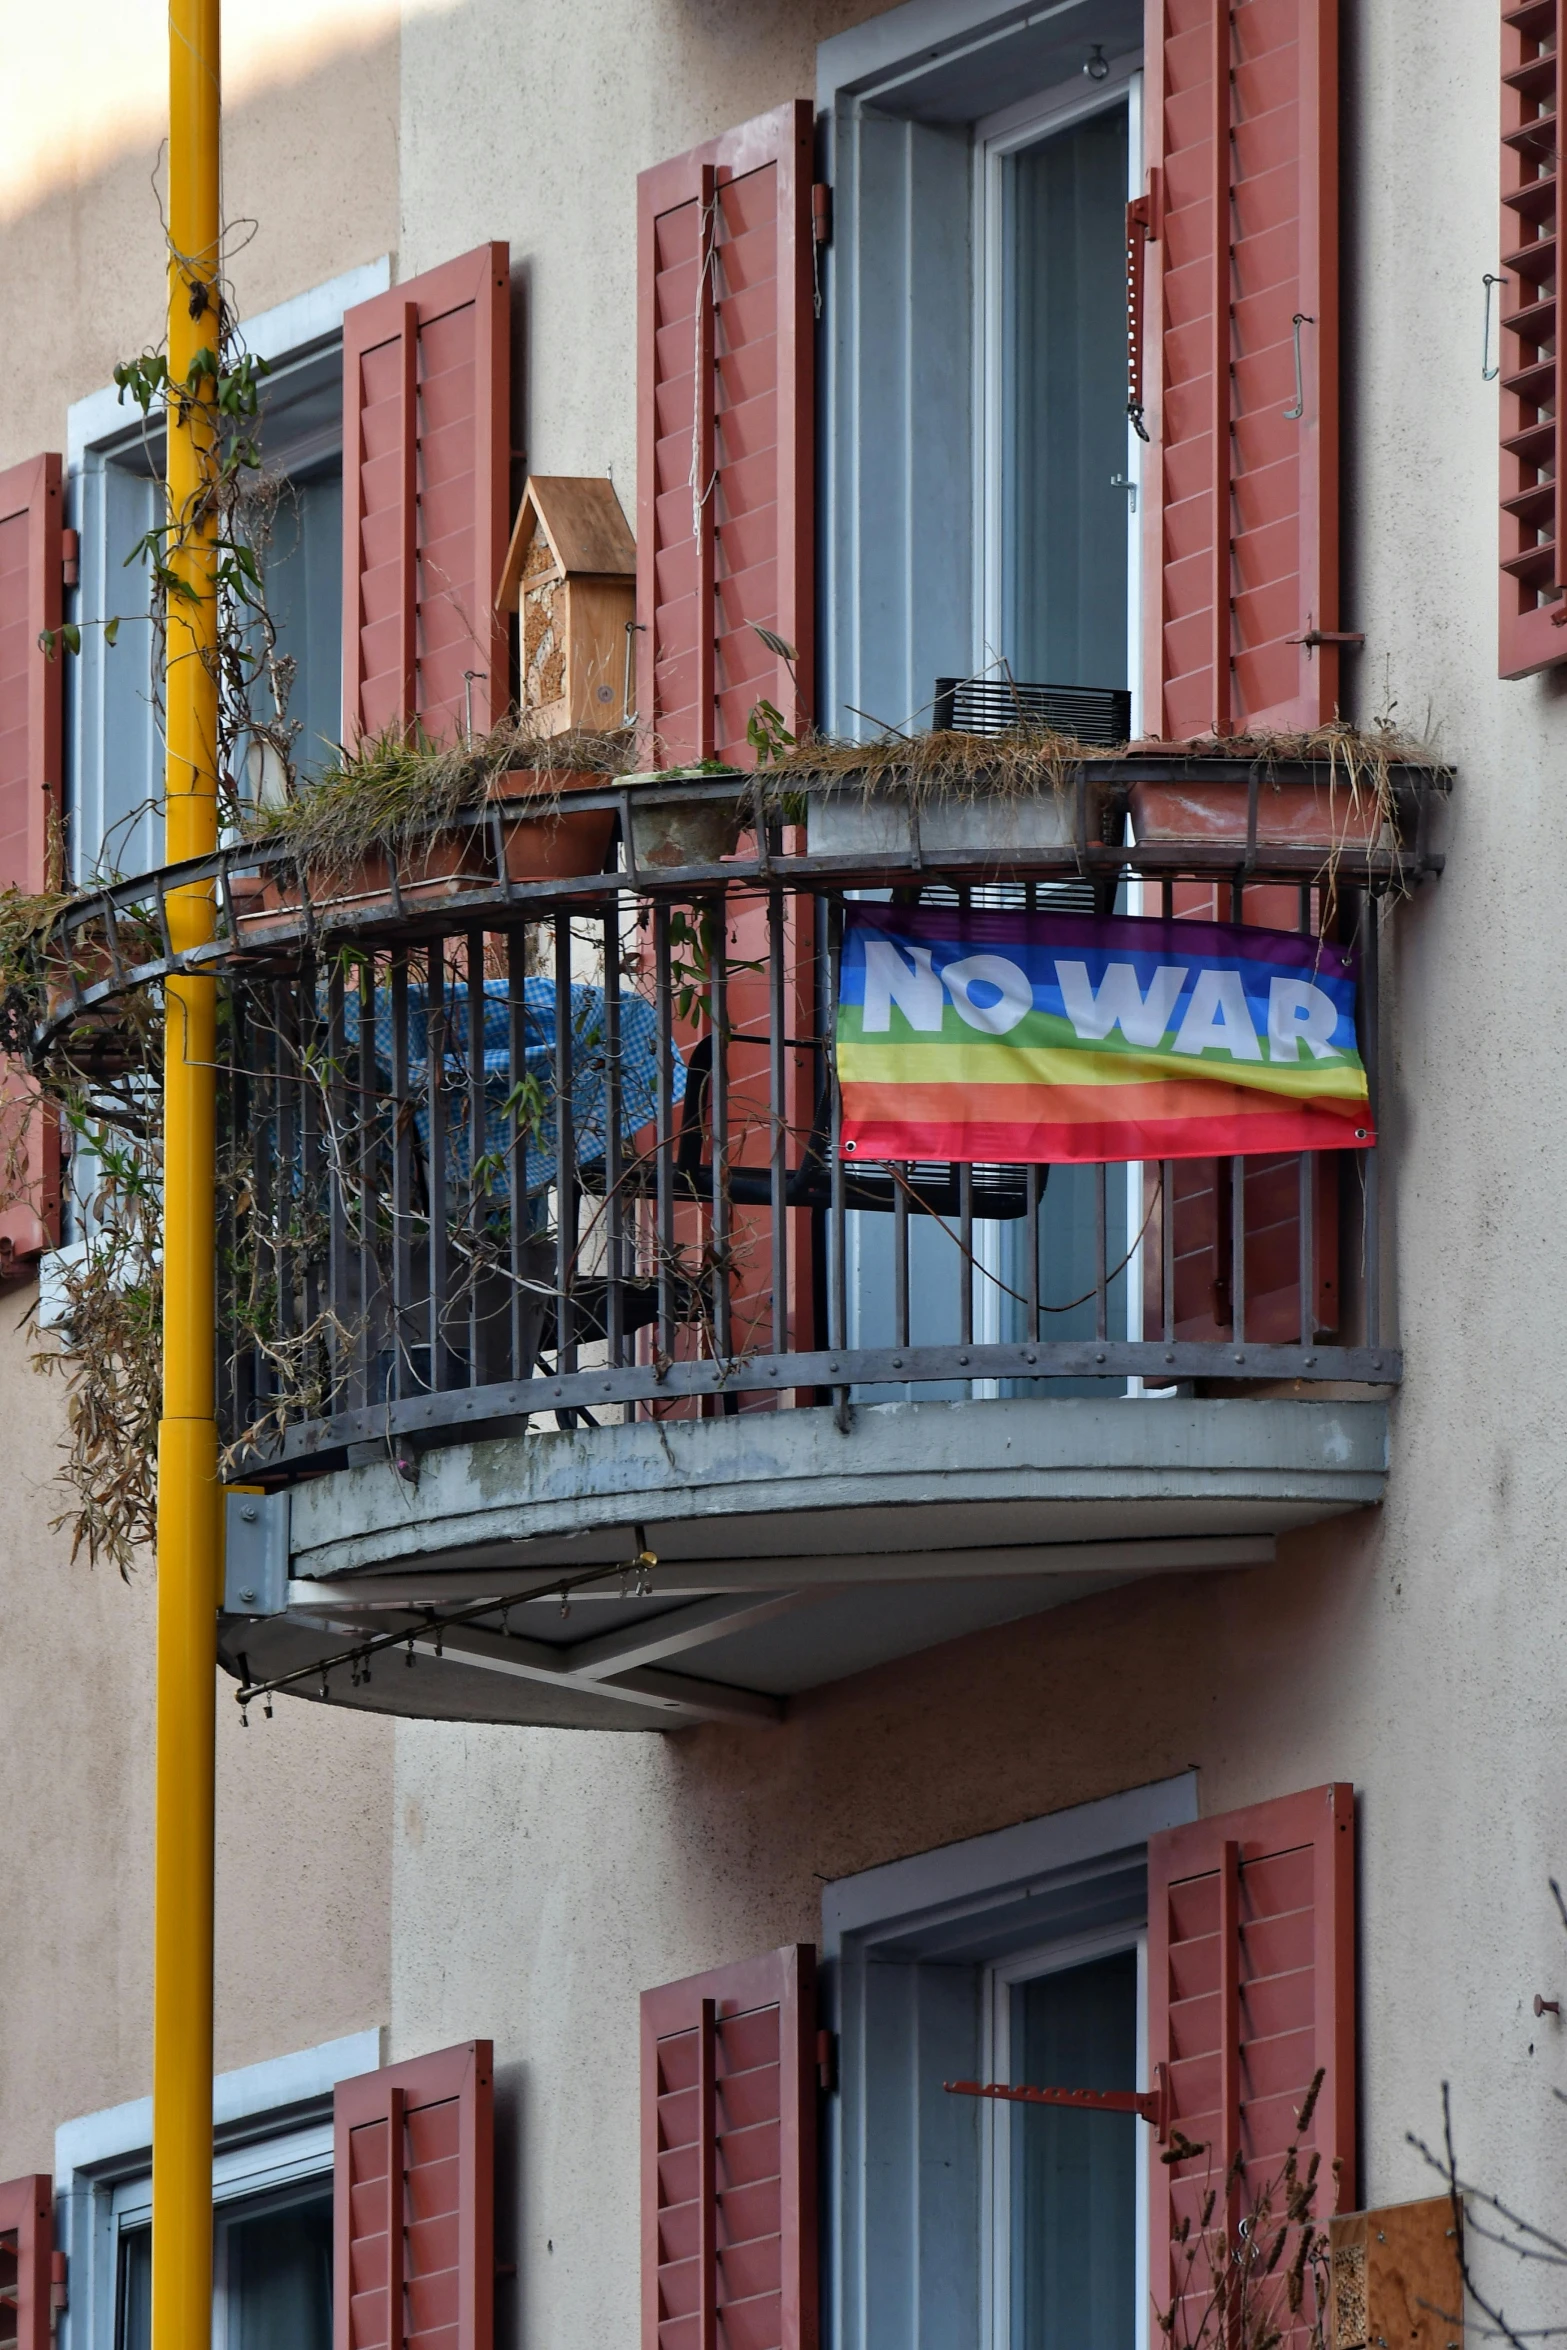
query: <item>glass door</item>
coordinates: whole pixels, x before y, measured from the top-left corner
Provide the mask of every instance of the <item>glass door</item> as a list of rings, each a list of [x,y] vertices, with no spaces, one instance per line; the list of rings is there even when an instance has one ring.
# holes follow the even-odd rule
[[[1036,2106],[990,2106],[988,2350],[1147,2350],[1145,2127],[1135,2116]],[[992,2078],[1035,2085],[1128,2090],[1142,2086],[1140,1949],[1131,1946],[1084,1955],[1044,1955],[991,1970]]]

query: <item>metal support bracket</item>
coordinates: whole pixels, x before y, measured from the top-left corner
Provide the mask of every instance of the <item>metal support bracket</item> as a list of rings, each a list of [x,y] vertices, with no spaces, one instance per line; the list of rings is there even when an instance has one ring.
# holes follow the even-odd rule
[[[283,1614],[287,1609],[290,1526],[290,1496],[286,1489],[268,1493],[259,1488],[227,1488],[224,1497],[224,1574],[223,1609],[226,1614],[259,1616]]]
[[[955,2081],[943,2082],[945,2092],[1000,2101],[1028,2103],[1090,2111],[1134,2114],[1155,2128],[1158,2144],[1168,2143],[1171,2119],[1168,2068],[1162,2062],[1154,2066],[1154,2087],[1148,2091],[1110,2091]]]

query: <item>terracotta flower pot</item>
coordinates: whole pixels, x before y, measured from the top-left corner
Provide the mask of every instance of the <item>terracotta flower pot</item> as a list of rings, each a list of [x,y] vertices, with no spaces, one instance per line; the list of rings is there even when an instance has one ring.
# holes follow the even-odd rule
[[[535,817],[506,821],[504,828],[507,869],[512,880],[574,878],[602,871],[615,826],[614,810],[575,809],[555,804]],[[614,779],[592,770],[510,770],[494,778],[490,788],[491,800],[509,803],[536,798],[559,800],[573,792],[602,789]]]
[[[1375,843],[1384,825],[1384,812],[1375,788],[1365,784],[1353,792],[1341,775],[1325,772],[1311,778],[1276,780],[1263,776],[1258,784],[1256,840],[1257,846],[1319,848],[1325,852]],[[1249,784],[1240,778],[1191,775],[1178,780],[1134,783],[1129,798],[1137,842],[1154,844],[1217,843],[1244,848],[1248,840]]]

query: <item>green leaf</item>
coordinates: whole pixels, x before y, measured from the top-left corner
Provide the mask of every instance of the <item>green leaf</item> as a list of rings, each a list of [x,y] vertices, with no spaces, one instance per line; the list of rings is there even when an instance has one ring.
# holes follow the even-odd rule
[[[119,630],[121,624],[119,616],[113,616],[105,622],[103,632],[105,645],[112,649],[116,643]]]
[[[60,637],[72,654],[79,654],[81,646],[81,636],[79,627],[74,623],[64,623],[59,632]]]

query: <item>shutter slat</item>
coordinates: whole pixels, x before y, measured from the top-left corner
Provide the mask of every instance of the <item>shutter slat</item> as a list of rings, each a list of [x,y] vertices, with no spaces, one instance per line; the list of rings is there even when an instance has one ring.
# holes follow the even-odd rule
[[[1150,179],[1156,189],[1146,261],[1150,410],[1158,417],[1148,496],[1145,731],[1169,739],[1250,730],[1311,728],[1331,718],[1338,699],[1338,648],[1289,641],[1338,627],[1337,174],[1336,0],[1148,0],[1146,35]],[[1303,413],[1295,418],[1297,317]]]
[[[418,725],[435,741],[455,741],[465,722],[469,687],[475,733],[489,730],[510,701],[506,623],[493,607],[509,522],[509,257],[507,245],[493,242],[348,310],[344,322],[344,729],[349,743],[385,728],[405,732]]]
[[[799,1947],[643,1994],[643,2350],[765,2350],[814,2350],[817,2339],[815,2137],[815,1953]],[[691,2133],[672,2151],[670,2129]]]
[[[1296,2129],[1296,2117],[1318,2066],[1325,2077],[1304,2147],[1322,2156],[1316,2220],[1355,2203],[1353,1790],[1339,1783],[1153,1836],[1149,1846],[1149,2018],[1151,2062],[1168,2068],[1173,2123],[1201,2149],[1177,2165],[1150,2158],[1155,2300],[1165,2310],[1186,2267],[1175,2251],[1175,2231],[1185,2222],[1199,2231],[1204,2200],[1238,2155],[1244,2167],[1228,2216],[1232,2233],[1250,2198],[1275,2179]],[[1209,2282],[1200,2257],[1187,2302],[1189,2316],[1200,2309]],[[1284,2330],[1287,2344],[1303,2345],[1309,2311]]]
[[[334,2350],[492,2350],[494,2287],[493,2218],[493,2071],[490,2042],[475,2041],[338,2084],[334,2100]]]

